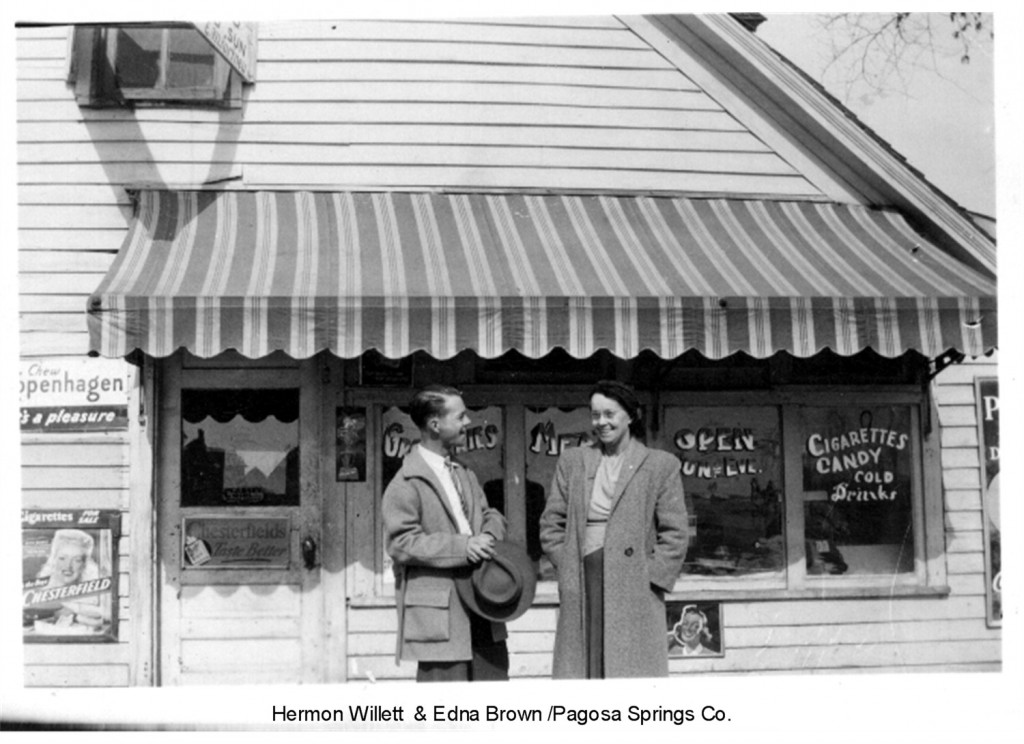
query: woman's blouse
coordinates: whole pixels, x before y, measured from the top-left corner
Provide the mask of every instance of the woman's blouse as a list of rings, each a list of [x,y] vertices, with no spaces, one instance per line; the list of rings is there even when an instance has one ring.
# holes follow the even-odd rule
[[[589,504],[584,540],[583,554],[587,555],[603,548],[606,526],[611,510],[613,497],[618,479],[625,449],[616,455],[611,456],[602,454],[597,470]]]

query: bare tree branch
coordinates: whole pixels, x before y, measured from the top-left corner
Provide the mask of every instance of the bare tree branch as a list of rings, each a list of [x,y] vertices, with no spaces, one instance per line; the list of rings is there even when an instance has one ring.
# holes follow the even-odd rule
[[[922,69],[938,74],[940,59],[954,57],[967,64],[976,55],[990,54],[994,36],[993,22],[991,13],[849,13],[821,15],[820,23],[830,41],[831,58],[825,70],[843,89],[843,98],[884,96],[893,91],[906,89],[905,74]]]

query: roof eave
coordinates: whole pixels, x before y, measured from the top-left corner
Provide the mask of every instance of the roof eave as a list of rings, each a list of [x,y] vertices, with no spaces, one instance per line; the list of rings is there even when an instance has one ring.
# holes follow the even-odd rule
[[[810,141],[817,141],[848,165],[852,165],[872,190],[890,200],[882,206],[897,206],[910,217],[953,256],[996,276],[996,242],[976,225],[955,202],[906,163],[875,134],[869,131],[844,108],[733,17],[723,14],[646,16],[641,19],[653,23],[674,43],[683,43],[677,32],[680,25],[706,45],[705,51],[719,56],[720,72],[744,87],[752,86],[772,98],[788,119],[775,122],[780,126],[799,127]],[[628,25],[638,19],[620,15],[620,19]]]

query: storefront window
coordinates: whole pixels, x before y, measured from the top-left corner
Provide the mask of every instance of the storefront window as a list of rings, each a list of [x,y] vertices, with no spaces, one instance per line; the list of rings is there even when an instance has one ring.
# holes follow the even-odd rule
[[[270,389],[266,390],[245,389],[241,390],[182,390],[182,417],[181,506],[297,506],[299,502],[299,395],[297,390]]]
[[[689,547],[684,566],[684,574],[702,576],[735,576],[778,573],[784,570],[786,553],[783,525],[782,458],[779,411],[776,407],[692,407],[670,406],[665,408],[664,428],[669,449],[680,458],[691,532]]]
[[[556,576],[554,567],[542,552],[539,536],[539,522],[553,478],[558,457],[566,448],[582,445],[593,440],[590,406],[564,408],[526,408],[525,415],[526,449],[525,453],[526,469],[526,548],[537,569],[538,578],[542,580],[554,580]]]
[[[465,445],[458,448],[455,455],[458,461],[474,473],[484,491],[490,506],[505,514],[504,491],[504,474],[505,470],[503,408],[498,406],[468,409],[470,421]],[[386,407],[382,412],[381,495],[401,467],[403,458],[420,439],[420,433],[407,411],[407,407]],[[384,576],[390,578],[393,574],[392,560],[385,552],[383,558]]]
[[[836,393],[822,388],[737,394],[661,391],[657,402],[645,400],[648,446],[665,450],[678,458],[689,517],[689,544],[677,590],[680,595],[716,597],[714,593],[836,591],[891,587],[895,582],[911,591],[941,585],[942,575],[928,572],[922,536],[936,519],[922,481],[924,455],[934,443],[921,439],[917,390]],[[501,396],[488,391],[495,405],[471,411],[470,443],[460,458],[475,471],[491,504],[509,519],[509,538],[522,543],[534,564],[538,581],[555,582],[556,572],[541,550],[539,525],[561,453],[594,442],[588,405],[560,405],[564,391],[543,390],[533,403],[519,390]],[[420,434],[401,407],[381,407],[380,494],[393,477]],[[507,431],[517,431],[516,441],[507,441]],[[384,557],[385,577],[390,575],[390,561]]]
[[[491,506],[503,510],[502,484],[504,477],[503,429],[502,424],[503,411],[501,407],[492,406],[480,409],[468,408],[470,422],[467,432],[467,443],[456,450],[455,456],[459,462],[473,472],[484,489]],[[382,458],[382,493],[401,466],[403,458],[420,438],[420,433],[404,407],[389,407],[384,410],[382,416],[383,447]]]
[[[801,409],[801,429],[804,512],[804,530],[808,575],[904,574],[914,570],[914,539],[912,498],[911,415],[908,406],[859,406]]]

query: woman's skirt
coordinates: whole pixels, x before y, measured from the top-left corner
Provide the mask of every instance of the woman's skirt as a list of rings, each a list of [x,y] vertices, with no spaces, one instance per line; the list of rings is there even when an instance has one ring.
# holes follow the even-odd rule
[[[604,643],[603,560],[603,549],[599,549],[584,556],[585,606],[585,621],[587,644],[587,679],[604,679]]]

